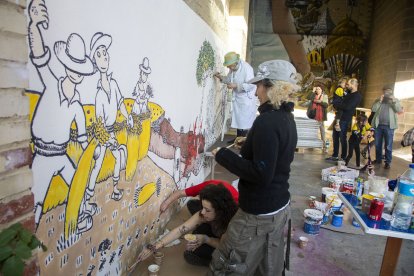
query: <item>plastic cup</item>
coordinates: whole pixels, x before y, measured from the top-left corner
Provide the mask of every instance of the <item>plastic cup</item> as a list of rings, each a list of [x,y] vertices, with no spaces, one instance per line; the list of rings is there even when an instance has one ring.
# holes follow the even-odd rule
[[[165,254],[159,251],[156,252],[152,255],[154,255],[155,263],[156,264],[159,266],[161,266],[163,259],[164,255]]]
[[[186,234],[184,237],[185,240],[189,242],[193,242],[197,239],[195,235],[193,234]]]
[[[304,248],[307,246],[309,239],[303,236],[299,237],[299,248],[303,249]]]
[[[152,264],[148,266],[148,268],[149,276],[158,276],[158,273],[160,269],[160,266],[156,264]]]

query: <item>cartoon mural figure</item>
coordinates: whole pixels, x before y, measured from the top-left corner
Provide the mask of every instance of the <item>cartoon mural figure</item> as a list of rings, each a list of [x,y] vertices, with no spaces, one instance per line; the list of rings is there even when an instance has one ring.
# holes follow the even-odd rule
[[[110,197],[117,202],[123,197],[123,189],[118,189],[118,184],[121,167],[125,168],[127,151],[125,145],[119,145],[115,133],[114,127],[119,109],[122,115],[127,119],[128,125],[133,124],[128,116],[124,100],[117,83],[112,74],[108,74],[110,56],[108,50],[112,42],[112,36],[98,32],[92,36],[90,47],[91,51],[90,54],[95,68],[100,74],[100,78],[97,85],[98,90],[95,100],[95,111],[97,122],[96,127],[107,133],[104,135],[95,135],[99,142],[95,150],[94,155],[95,163],[90,176],[90,181],[85,193],[86,203],[86,208],[90,211],[92,215],[96,213],[96,204],[88,202],[94,194],[97,178],[104,159],[106,150],[110,150],[115,159],[115,163],[113,171],[113,191]]]
[[[29,35],[30,57],[36,69],[43,84],[44,88],[33,116],[31,129],[34,148],[34,157],[32,167],[34,182],[32,190],[35,202],[35,222],[37,226],[43,213],[43,204],[53,177],[59,175],[64,179],[66,185],[70,186],[75,173],[75,165],[67,154],[67,147],[71,137],[71,125],[74,120],[77,127],[77,140],[84,150],[87,146],[87,140],[84,111],[80,103],[80,95],[76,88],[82,81],[84,76],[93,74],[93,63],[86,54],[84,40],[78,34],[73,33],[68,37],[67,42],[61,41],[56,42],[53,49],[57,58],[65,68],[66,76],[57,78],[49,65],[51,54],[49,47],[44,45],[40,26],[47,30],[49,22],[47,9],[43,0],[33,0],[29,7]],[[92,226],[90,217],[81,211],[78,222],[78,227],[86,231]]]
[[[153,96],[152,87],[147,81],[148,80],[148,76],[151,72],[151,69],[149,65],[149,60],[146,56],[143,60],[142,64],[139,65],[140,71],[140,77],[135,87],[133,94],[136,98],[131,111],[135,114],[140,114],[148,112],[148,99]]]

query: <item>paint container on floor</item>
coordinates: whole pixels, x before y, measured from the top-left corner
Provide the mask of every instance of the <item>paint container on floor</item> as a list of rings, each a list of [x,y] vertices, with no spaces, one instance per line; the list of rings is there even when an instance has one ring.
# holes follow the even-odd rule
[[[335,194],[328,194],[326,197],[326,203],[330,204],[331,206],[331,210],[334,211],[340,210],[341,206],[342,206],[342,202],[339,198],[337,194],[338,193],[333,193]]]
[[[323,214],[321,211],[313,209],[306,209],[304,212],[305,219],[304,224],[304,232],[308,234],[315,235],[319,234],[320,226],[321,223],[323,218]]]
[[[331,224],[336,227],[340,227],[342,226],[343,218],[343,212],[341,211],[334,211],[333,213],[332,220]]]
[[[158,276],[159,274],[160,266],[156,264],[152,264],[149,266],[148,267],[149,276]]]
[[[299,248],[303,249],[304,248],[306,247],[309,241],[309,239],[303,236],[302,236],[300,237],[299,238]]]
[[[153,254],[154,256],[155,264],[158,264],[156,265],[161,266],[163,259],[164,255],[165,254],[159,251],[158,251]]]
[[[335,190],[331,188],[327,187],[323,187],[322,190],[322,202],[326,202],[326,197],[328,194],[332,194],[335,193]]]

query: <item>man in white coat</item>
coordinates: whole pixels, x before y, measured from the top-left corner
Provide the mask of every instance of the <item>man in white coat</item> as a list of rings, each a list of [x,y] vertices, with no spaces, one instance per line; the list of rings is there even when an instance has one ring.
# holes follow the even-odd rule
[[[256,86],[247,82],[254,77],[254,72],[252,67],[246,62],[240,59],[240,55],[234,52],[230,52],[225,55],[223,65],[229,69],[229,72],[227,76],[223,76],[216,72],[214,76],[227,85],[227,87],[233,91],[232,102],[232,116],[231,127],[237,129],[237,137],[241,136],[245,136],[255,120],[257,107],[256,105],[257,101],[255,94]],[[234,140],[228,142],[233,144]]]

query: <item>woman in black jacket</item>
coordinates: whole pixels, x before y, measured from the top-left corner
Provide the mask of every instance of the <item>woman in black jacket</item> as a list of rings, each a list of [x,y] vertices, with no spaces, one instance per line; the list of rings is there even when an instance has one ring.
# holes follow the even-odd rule
[[[290,211],[289,205],[290,201],[289,182],[290,165],[293,160],[297,141],[297,133],[294,118],[292,113],[294,104],[290,101],[291,97],[299,88],[295,83],[296,70],[291,63],[281,60],[271,60],[263,63],[259,66],[257,76],[249,82],[257,85],[256,93],[260,102],[259,115],[254,122],[240,151],[241,156],[225,148],[220,148],[213,150],[216,161],[231,172],[240,177],[238,186],[239,190],[239,210],[230,222],[226,234],[222,238],[219,246],[214,253],[210,268],[212,274],[227,273],[234,275],[252,275],[256,273],[263,275],[281,275],[284,267],[284,249],[283,230],[288,218]]]

